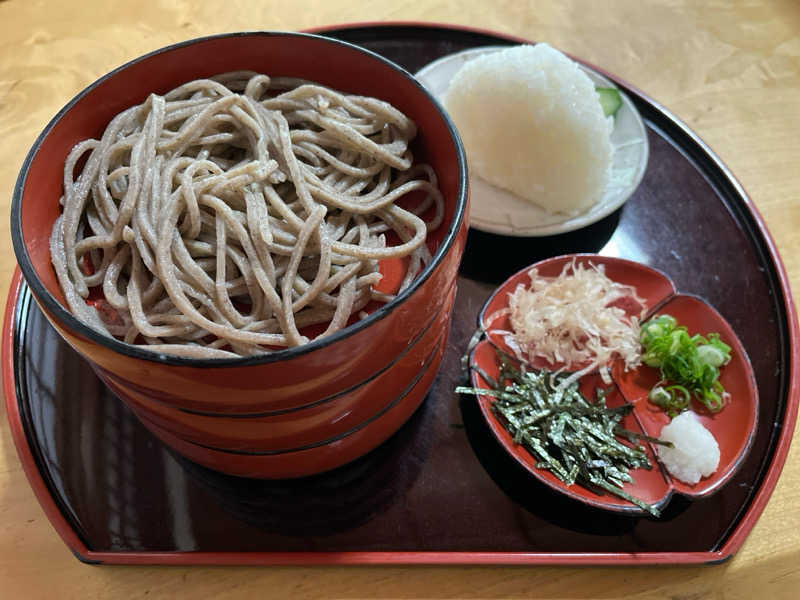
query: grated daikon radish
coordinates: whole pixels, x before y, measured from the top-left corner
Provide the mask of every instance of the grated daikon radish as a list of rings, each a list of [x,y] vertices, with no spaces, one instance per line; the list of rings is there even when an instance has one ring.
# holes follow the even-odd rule
[[[711,432],[702,424],[695,413],[691,411],[685,411],[676,417],[660,431],[659,439],[672,443],[672,447],[658,446],[658,457],[672,476],[685,482],[693,485],[699,482],[701,478],[710,476],[718,469],[720,458],[720,451],[718,443]]]

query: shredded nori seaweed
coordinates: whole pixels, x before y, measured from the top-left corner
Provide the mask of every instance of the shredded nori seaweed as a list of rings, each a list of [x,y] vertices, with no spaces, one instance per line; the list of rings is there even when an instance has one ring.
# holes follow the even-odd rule
[[[628,404],[613,408],[607,407],[603,388],[599,388],[596,400],[592,403],[582,395],[576,382],[564,388],[558,386],[568,375],[543,370],[537,371],[518,368],[511,357],[496,348],[500,363],[499,380],[492,379],[478,367],[472,366],[492,389],[457,387],[456,393],[491,396],[497,399],[492,404],[492,408],[511,435],[515,443],[524,445],[537,460],[537,468],[549,470],[567,485],[578,484],[595,491],[599,488],[633,503],[657,517],[661,514],[657,508],[629,494],[622,489],[624,483],[633,481],[629,470],[640,468],[652,469],[652,465],[640,440],[671,445],[651,437],[621,428],[618,423],[634,408]],[[622,442],[619,437],[626,439],[631,445]]]

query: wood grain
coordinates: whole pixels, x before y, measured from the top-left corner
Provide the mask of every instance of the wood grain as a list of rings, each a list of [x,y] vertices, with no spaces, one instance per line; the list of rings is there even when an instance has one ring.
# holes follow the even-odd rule
[[[296,29],[354,21],[394,20],[444,22],[482,27],[547,42],[610,71],[661,102],[680,117],[721,156],[749,192],[773,234],[795,290],[800,287],[800,81],[800,4],[793,0],[736,1],[612,0],[605,2],[562,0],[473,2],[466,0],[295,0],[227,0],[223,3],[182,0],[143,3],[89,0],[60,3],[37,0],[0,0],[0,214],[0,289],[7,290],[15,264],[9,236],[8,212],[13,185],[24,156],[47,121],[81,88],[119,64],[163,45],[206,34],[247,29]],[[76,561],[46,520],[25,480],[4,417],[0,425],[0,598],[290,597],[505,598],[537,597],[602,598],[794,598],[800,586],[800,455],[796,446],[791,450],[781,479],[761,519],[738,554],[726,564],[712,567],[614,568],[505,568],[495,567],[203,568],[89,567]]]

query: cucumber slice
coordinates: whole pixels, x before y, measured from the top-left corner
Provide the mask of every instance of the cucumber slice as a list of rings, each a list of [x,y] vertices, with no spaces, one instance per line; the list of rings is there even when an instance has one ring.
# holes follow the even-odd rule
[[[605,116],[615,116],[622,104],[621,96],[616,88],[597,87],[596,90],[602,108]]]

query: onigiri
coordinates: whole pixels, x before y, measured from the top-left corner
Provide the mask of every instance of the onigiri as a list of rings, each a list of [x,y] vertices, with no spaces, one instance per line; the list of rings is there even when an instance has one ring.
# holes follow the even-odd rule
[[[593,83],[574,61],[545,43],[534,45],[522,45],[479,56],[465,64],[453,78],[443,100],[464,142],[470,170],[483,180],[537,205],[548,212],[575,215],[585,212],[602,198],[610,176],[613,151],[610,137],[614,120],[605,116]]]
[[[699,482],[701,478],[711,476],[717,469],[720,458],[720,452],[718,444],[711,432],[702,425],[693,411],[685,411],[676,417],[662,429],[659,438],[672,443],[674,447],[658,446],[658,457],[670,474],[680,480],[693,485]]]

